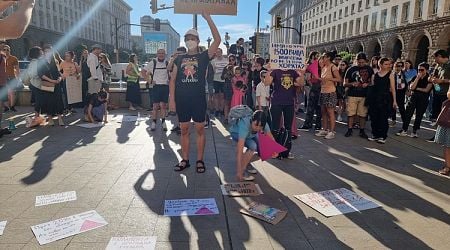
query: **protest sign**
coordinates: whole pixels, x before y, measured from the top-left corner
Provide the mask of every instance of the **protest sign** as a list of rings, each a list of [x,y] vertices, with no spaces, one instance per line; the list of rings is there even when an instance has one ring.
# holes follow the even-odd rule
[[[74,76],[68,76],[66,79],[67,99],[68,104],[78,103],[82,102],[82,81],[81,77],[78,78]]]
[[[189,216],[206,215],[214,215],[219,214],[219,211],[216,202],[214,198],[210,198],[206,199],[189,199],[169,200],[165,200],[164,216],[181,216],[185,215]]]
[[[0,236],[4,234],[3,233],[7,223],[7,221],[1,221],[0,224]]]
[[[274,225],[279,223],[287,214],[287,212],[260,203],[254,202],[252,203],[251,203],[247,209],[242,209],[239,211],[243,214],[251,216],[267,222]]]
[[[266,134],[259,133],[258,136],[260,155],[261,160],[264,161],[268,159],[271,159],[274,154],[277,154],[283,152],[287,150],[288,149],[279,144]]]
[[[281,69],[286,70],[291,69],[295,70],[299,69],[303,69],[305,67],[306,59],[305,52],[306,54],[306,49],[304,45],[298,44],[289,44],[275,43],[271,43],[270,50],[270,69]]]
[[[52,194],[48,195],[36,196],[35,205],[36,207],[59,203],[67,202],[69,201],[73,201],[77,199],[76,192],[74,191],[69,191],[71,192],[67,192]]]
[[[329,190],[320,192],[308,193],[309,194],[296,195],[295,197],[304,203],[322,214],[327,217],[359,211],[380,207],[381,206],[349,190],[344,188]]]
[[[257,196],[263,193],[258,184],[256,184],[252,182],[241,182],[237,183],[229,183],[222,185],[221,186],[222,193],[223,195],[234,196]]]
[[[217,15],[237,15],[237,10],[238,0],[199,0],[174,0],[174,12],[177,14],[200,14],[205,13]]]
[[[71,236],[88,231],[104,226],[108,224],[95,210],[91,210],[83,213],[78,214],[48,222],[33,226],[31,228],[36,238],[40,245],[46,244]]]
[[[156,245],[156,236],[150,236],[152,237],[144,236],[140,236],[136,237],[112,237],[108,244],[106,248],[106,250],[151,250],[155,249]]]

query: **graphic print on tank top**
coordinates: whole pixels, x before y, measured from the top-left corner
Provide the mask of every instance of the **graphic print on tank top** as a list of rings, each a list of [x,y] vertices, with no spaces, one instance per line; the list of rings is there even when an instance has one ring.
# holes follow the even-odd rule
[[[198,75],[198,61],[197,57],[190,57],[188,58],[183,58],[182,62],[181,63],[181,67],[183,74],[184,78],[180,80],[183,83],[197,83],[199,82]]]
[[[291,88],[294,84],[293,83],[293,79],[291,75],[292,74],[283,74],[282,77],[281,81],[281,85],[287,90]]]

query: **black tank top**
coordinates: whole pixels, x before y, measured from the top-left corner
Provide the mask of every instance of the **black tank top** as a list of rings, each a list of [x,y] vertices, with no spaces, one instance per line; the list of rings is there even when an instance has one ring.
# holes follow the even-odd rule
[[[367,104],[369,104],[369,106],[376,107],[384,107],[388,105],[392,102],[392,97],[390,91],[390,78],[391,72],[388,72],[386,75],[381,77],[378,72],[374,76],[374,81],[373,85],[369,87],[367,99]]]
[[[376,73],[374,77],[374,85],[373,83],[372,89],[373,93],[379,95],[383,94],[390,93],[390,78],[391,72],[388,72],[385,76],[381,77],[380,75],[379,77],[379,73]]]

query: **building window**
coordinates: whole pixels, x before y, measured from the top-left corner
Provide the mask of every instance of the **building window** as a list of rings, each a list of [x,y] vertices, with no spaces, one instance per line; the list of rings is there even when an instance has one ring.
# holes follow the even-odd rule
[[[366,0],[366,8],[370,8],[370,0]]]
[[[335,40],[336,38],[336,28],[334,25],[332,28],[332,40]]]
[[[361,20],[360,18],[357,18],[355,24],[355,35],[359,35],[360,34],[360,30]]]
[[[382,10],[381,15],[380,25],[380,29],[384,29],[386,28],[387,14],[387,9],[383,9],[385,10]]]
[[[379,6],[379,0],[374,0],[374,6]]]
[[[365,17],[364,15],[363,24],[363,32],[367,32],[368,30],[368,25],[369,17],[367,14]]]
[[[416,15],[415,13],[416,18],[422,18],[423,16],[424,4],[424,0],[416,0]]]
[[[390,25],[391,27],[395,27],[397,23],[398,10],[398,6],[393,6],[391,10],[391,16]]]
[[[340,9],[339,12],[339,19],[342,19],[342,9]]]
[[[331,13],[330,12],[328,19],[328,23],[331,23],[331,19],[332,19]]]
[[[403,4],[402,11],[402,22],[408,22],[410,9],[410,2],[407,2]]]
[[[341,26],[340,23],[337,27],[337,37],[335,38],[340,39],[341,37]]]
[[[337,19],[337,14],[338,13],[334,12],[333,17],[334,21],[338,20]]]
[[[376,13],[372,13],[371,29],[372,32],[376,31],[377,17],[377,13],[375,12]]]
[[[345,8],[345,17],[349,16],[348,15],[348,8],[349,10],[348,6],[346,7]]]
[[[440,0],[431,0],[431,4],[430,7],[431,11],[430,15],[437,15],[438,9],[440,4]]]
[[[352,4],[351,7],[351,14],[353,15],[355,12],[355,4]]]
[[[358,2],[358,12],[361,12],[362,10],[362,0]]]
[[[349,36],[353,36],[353,30],[354,22],[352,19],[349,23]]]
[[[347,23],[344,23],[342,27],[343,27],[342,30],[342,37],[345,38],[347,34]]]

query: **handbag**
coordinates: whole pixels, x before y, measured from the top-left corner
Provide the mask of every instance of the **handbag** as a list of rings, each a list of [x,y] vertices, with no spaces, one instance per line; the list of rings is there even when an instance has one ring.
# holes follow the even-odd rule
[[[439,126],[447,128],[450,128],[450,100],[446,100],[443,104],[442,109],[438,117],[436,122]]]

